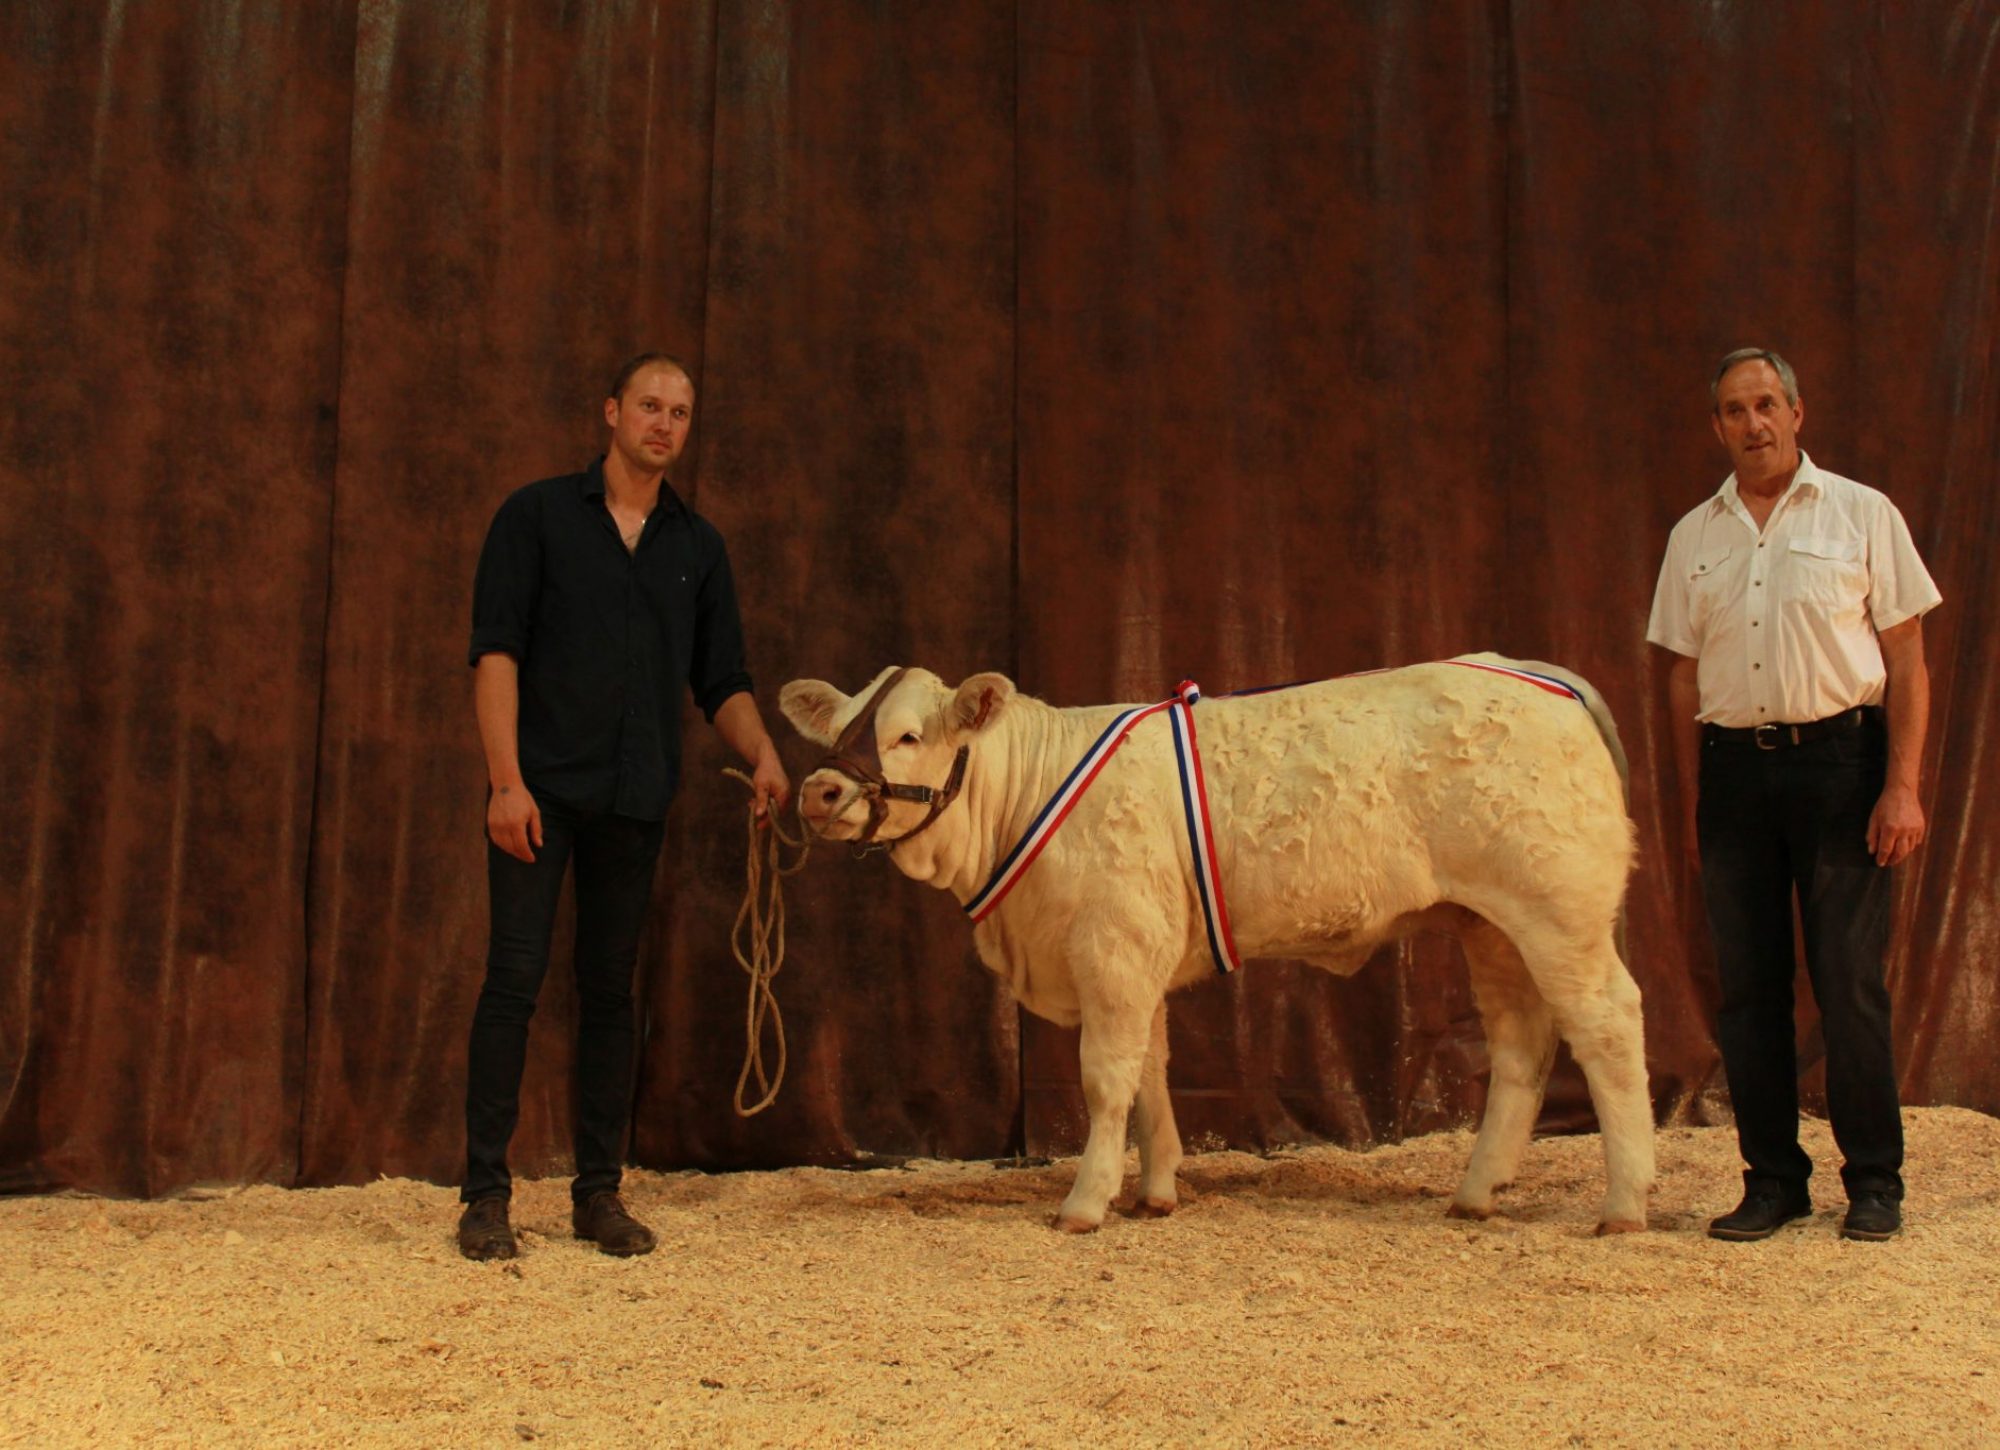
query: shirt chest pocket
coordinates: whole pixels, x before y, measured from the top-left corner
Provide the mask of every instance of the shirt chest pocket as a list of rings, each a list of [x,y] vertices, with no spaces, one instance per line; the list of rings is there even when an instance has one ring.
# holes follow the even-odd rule
[[[1703,632],[1724,599],[1727,586],[1727,565],[1735,552],[1734,546],[1726,545],[1697,554],[1688,566],[1688,613],[1690,626],[1698,634]]]
[[[1867,594],[1867,572],[1863,556],[1863,542],[1860,538],[1796,537],[1788,545],[1786,593],[1790,601],[1843,615],[1859,613]]]

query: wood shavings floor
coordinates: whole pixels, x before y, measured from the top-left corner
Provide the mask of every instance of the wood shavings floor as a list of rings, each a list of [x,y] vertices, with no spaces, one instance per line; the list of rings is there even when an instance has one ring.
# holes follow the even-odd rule
[[[1189,1158],[1180,1213],[1159,1223],[1113,1217],[1098,1235],[1072,1240],[1046,1227],[1074,1169],[932,1163],[860,1173],[808,1170],[725,1176],[631,1173],[626,1198],[662,1239],[653,1257],[616,1262],[570,1239],[564,1181],[516,1185],[525,1254],[512,1264],[468,1265],[454,1252],[454,1192],[404,1179],[316,1192],[259,1187],[156,1203],[60,1197],[0,1201],[0,1443],[43,1445],[641,1446],[1042,1445],[2000,1445],[2000,1121],[1961,1109],[1909,1110],[1908,1228],[1888,1245],[1841,1241],[1837,1159],[1823,1123],[1808,1124],[1820,1211],[1764,1244],[1720,1244],[1701,1228],[1736,1199],[1737,1157],[1729,1129],[1663,1130],[1652,1233],[1593,1239],[1602,1165],[1594,1136],[1537,1141],[1500,1217],[1470,1225],[1443,1216],[1471,1137],[1450,1133],[1360,1154],[1327,1148]]]

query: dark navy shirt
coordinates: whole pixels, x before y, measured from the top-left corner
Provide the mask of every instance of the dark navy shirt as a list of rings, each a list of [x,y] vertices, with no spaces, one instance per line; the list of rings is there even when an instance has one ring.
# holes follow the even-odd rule
[[[662,819],[679,782],[681,695],[687,689],[709,720],[731,695],[751,688],[731,570],[721,535],[664,484],[635,550],[628,554],[607,505],[601,457],[583,472],[539,481],[517,491],[500,506],[485,540],[475,580],[470,660],[500,651],[519,663],[519,753],[523,778],[530,792],[582,811],[609,812],[642,820]]]

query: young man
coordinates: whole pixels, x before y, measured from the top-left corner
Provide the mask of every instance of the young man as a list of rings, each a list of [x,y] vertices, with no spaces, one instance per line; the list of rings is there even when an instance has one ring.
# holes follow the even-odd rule
[[[1712,426],[1736,471],[1672,530],[1646,638],[1673,653],[1668,686],[1683,799],[1698,857],[1722,991],[1719,1036],[1745,1166],[1743,1202],[1708,1227],[1717,1239],[1760,1240],[1812,1210],[1807,1183],[1813,1165],[1799,1145],[1792,986],[1794,895],[1825,1039],[1828,1107],[1849,1204],[1841,1233],[1850,1239],[1885,1240],[1900,1229],[1902,1133],[1883,966],[1890,924],[1890,870],[1921,844],[1926,823],[1916,795],[1929,706],[1920,617],[1941,601],[1897,508],[1880,492],[1816,467],[1796,444],[1805,415],[1793,369],[1769,350],[1741,349],[1723,358],[1711,382]]]
[[[573,1227],[608,1254],[643,1254],[655,1247],[652,1234],[628,1214],[618,1195],[633,1073],[632,976],[667,807],[678,783],[681,699],[687,690],[725,740],[753,767],[757,808],[785,804],[790,787],[752,696],[731,572],[722,538],[665,481],[690,431],[695,394],[687,369],[668,355],[647,352],[621,367],[603,407],[611,446],[583,472],[532,483],[503,502],[488,533],[476,575],[471,646],[477,718],[489,773],[487,824],[491,930],[485,980],[471,1030],[467,1101],[467,1161],[458,1244],[469,1259],[513,1257],[506,1150],[517,1121],[528,1026],[546,969],[561,878],[575,861],[575,973],[579,997]]]

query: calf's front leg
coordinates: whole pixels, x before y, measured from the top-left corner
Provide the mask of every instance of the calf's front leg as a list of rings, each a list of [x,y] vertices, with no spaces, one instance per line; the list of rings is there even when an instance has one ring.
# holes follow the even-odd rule
[[[1057,1216],[1054,1226],[1066,1232],[1087,1234],[1101,1226],[1109,1202],[1122,1184],[1128,1116],[1147,1056],[1149,1013],[1139,1007],[1084,1003],[1080,1055],[1082,1085],[1091,1127],[1075,1181]]]

